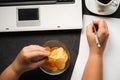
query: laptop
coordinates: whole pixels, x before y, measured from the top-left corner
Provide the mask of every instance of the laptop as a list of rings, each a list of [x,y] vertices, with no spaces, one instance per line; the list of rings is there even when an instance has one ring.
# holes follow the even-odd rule
[[[81,29],[82,27],[82,0],[0,0],[0,32],[10,32],[27,31],[37,31],[54,30],[66,30],[77,29]]]

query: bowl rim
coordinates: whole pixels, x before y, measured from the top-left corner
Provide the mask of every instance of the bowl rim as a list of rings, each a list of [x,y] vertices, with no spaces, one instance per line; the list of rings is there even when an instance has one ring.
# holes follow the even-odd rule
[[[69,68],[70,64],[70,51],[69,50],[63,42],[56,40],[50,40],[46,42],[45,42],[44,46],[43,44],[44,47],[48,45],[50,43],[55,43],[54,46],[55,47],[60,47],[65,48],[63,49],[67,52],[68,58],[68,60],[66,64],[67,64],[65,68],[61,70],[56,70],[58,71],[53,72],[49,70],[45,69],[41,66],[40,69],[45,73],[51,75],[58,75],[63,73]],[[58,45],[59,43],[59,46],[55,46],[57,42]],[[52,48],[51,45],[50,48]]]

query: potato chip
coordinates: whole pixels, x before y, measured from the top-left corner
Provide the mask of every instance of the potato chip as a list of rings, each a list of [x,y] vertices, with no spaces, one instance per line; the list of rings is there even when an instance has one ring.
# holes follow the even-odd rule
[[[61,47],[57,49],[57,57],[55,58],[59,58],[64,57],[63,54],[64,49]]]
[[[54,50],[58,49],[60,47],[53,47],[52,49],[51,47],[51,52]]]
[[[54,72],[58,70],[56,66],[51,65],[51,63],[47,62],[41,66],[49,70]]]
[[[65,67],[65,60],[64,62],[63,58],[58,58],[57,60],[56,58],[55,65],[56,65],[58,69],[64,69]]]
[[[51,52],[51,51],[50,47],[46,46],[45,45],[45,49],[50,52]]]
[[[57,50],[53,50],[50,55],[49,57],[50,57],[54,59],[56,58],[57,54]]]
[[[51,48],[49,47],[45,47],[47,51],[50,51],[51,53],[49,57],[48,58],[48,62],[47,60],[45,64],[43,64],[43,67],[49,70],[54,72],[58,70],[64,69],[66,65],[67,60],[68,62],[68,57],[67,52],[63,49],[65,48],[59,47],[55,47]]]
[[[64,59],[65,62],[67,62],[68,58],[67,52],[64,50],[63,54],[65,58]]]

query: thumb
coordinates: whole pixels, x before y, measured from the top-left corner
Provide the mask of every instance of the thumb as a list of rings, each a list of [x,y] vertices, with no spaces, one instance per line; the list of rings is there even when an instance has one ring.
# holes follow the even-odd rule
[[[43,64],[49,59],[47,58],[45,58],[33,64],[36,66],[39,67]]]

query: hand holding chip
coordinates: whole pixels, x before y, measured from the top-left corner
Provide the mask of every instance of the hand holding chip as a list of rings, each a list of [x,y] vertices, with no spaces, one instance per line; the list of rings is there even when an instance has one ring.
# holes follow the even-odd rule
[[[31,70],[41,66],[48,58],[48,56],[51,54],[49,52],[45,50],[45,48],[38,45],[31,45],[24,47],[20,52],[16,58],[11,65],[13,68],[13,70],[14,68],[17,73],[21,73],[22,75],[23,72]]]

